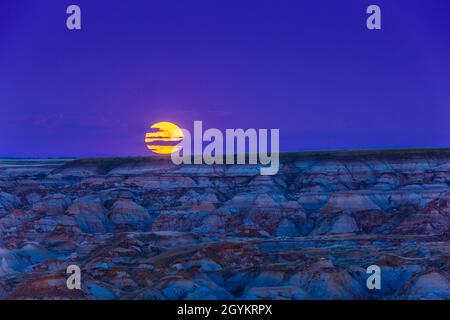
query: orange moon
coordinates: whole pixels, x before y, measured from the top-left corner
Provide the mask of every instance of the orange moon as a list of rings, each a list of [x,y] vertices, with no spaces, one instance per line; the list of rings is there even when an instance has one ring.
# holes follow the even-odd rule
[[[157,154],[162,154],[168,155],[180,150],[182,146],[177,146],[176,144],[183,140],[184,136],[181,128],[174,124],[170,122],[159,122],[151,126],[152,132],[147,132],[145,136],[145,142],[148,149]],[[174,142],[175,145],[170,145],[170,142]],[[157,144],[162,142],[165,144]]]

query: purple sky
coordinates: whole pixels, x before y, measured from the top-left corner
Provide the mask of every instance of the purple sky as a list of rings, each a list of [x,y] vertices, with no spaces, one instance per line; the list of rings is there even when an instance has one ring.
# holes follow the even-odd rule
[[[320,149],[412,147],[450,147],[450,0],[370,0],[296,0],[292,1],[236,0],[94,0],[1,0],[0,5],[0,156],[119,156],[149,154],[142,139],[149,126],[157,121],[170,121],[190,129],[194,120],[203,120],[204,127],[229,128],[280,128],[281,149],[285,151]],[[377,3],[382,9],[382,31],[368,31],[365,25],[366,7]],[[66,7],[77,3],[82,9],[82,31],[66,30]]]

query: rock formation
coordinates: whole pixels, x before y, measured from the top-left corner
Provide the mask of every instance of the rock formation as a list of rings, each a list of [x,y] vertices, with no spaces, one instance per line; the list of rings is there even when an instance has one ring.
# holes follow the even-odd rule
[[[0,299],[280,299],[450,299],[450,149],[428,150],[329,152],[282,154],[280,172],[274,176],[259,176],[259,167],[247,165],[175,165],[165,158],[83,159],[71,161],[53,161],[37,160],[25,162],[0,161]],[[72,264],[80,265],[83,276],[82,290],[68,290],[66,286],[66,267]],[[382,290],[368,290],[366,268],[374,264],[380,266],[382,273]]]

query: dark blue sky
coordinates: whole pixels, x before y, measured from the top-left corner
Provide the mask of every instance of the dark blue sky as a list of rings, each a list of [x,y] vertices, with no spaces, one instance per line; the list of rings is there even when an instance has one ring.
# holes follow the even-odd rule
[[[293,1],[235,0],[94,0],[0,0],[0,156],[99,156],[148,154],[143,139],[149,125],[159,121],[171,121],[187,128],[191,127],[194,120],[203,120],[205,127],[230,128],[280,128],[281,150],[288,151],[319,149],[413,147],[450,147],[450,0],[370,0],[297,0]],[[75,3],[82,8],[82,31],[66,30],[66,7]],[[382,31],[366,30],[366,7],[377,3],[382,9]]]

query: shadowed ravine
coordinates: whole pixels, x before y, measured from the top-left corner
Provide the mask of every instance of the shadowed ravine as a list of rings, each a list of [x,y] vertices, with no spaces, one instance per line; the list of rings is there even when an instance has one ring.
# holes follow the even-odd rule
[[[103,299],[434,299],[450,299],[450,206],[450,149],[398,150],[319,152],[281,154],[280,172],[274,176],[260,176],[258,166],[226,165],[221,166],[189,165],[175,166],[166,158],[119,158],[64,160],[32,160],[0,159],[0,299],[36,298]],[[72,264],[80,265],[83,277],[82,290],[68,290],[66,286],[66,267]],[[366,268],[374,263],[382,269],[382,290],[368,290]]]

